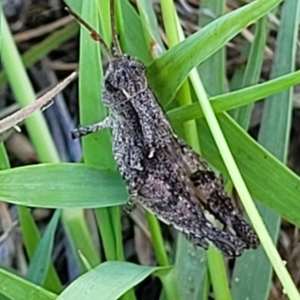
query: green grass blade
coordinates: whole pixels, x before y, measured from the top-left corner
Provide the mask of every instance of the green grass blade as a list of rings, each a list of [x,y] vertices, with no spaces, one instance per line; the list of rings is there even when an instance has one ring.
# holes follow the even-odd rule
[[[0,292],[6,296],[10,299],[17,300],[28,300],[29,294],[31,299],[48,300],[52,300],[57,299],[57,295],[54,294],[36,285],[13,274],[2,269],[0,269]]]
[[[231,153],[226,140],[222,132],[221,128],[213,111],[197,73],[193,73],[193,81],[194,87],[197,87],[196,92],[200,103],[213,136],[227,169],[241,199],[251,221],[258,235],[268,257],[288,296],[293,299],[300,299],[299,294],[289,274],[284,266],[276,249],[252,200],[246,185],[235,161]]]
[[[35,223],[30,211],[26,207],[22,206],[18,206],[18,211],[22,232],[23,242],[28,256],[30,260],[33,259],[34,256],[41,240],[39,231],[37,226]],[[47,290],[57,293],[62,290],[62,286],[59,278],[53,265],[51,263],[47,276],[43,285]]]
[[[176,261],[174,266],[174,270],[178,284],[180,295],[182,300],[204,300],[208,298],[209,291],[209,287],[208,270],[207,261],[206,250],[202,249],[196,249],[182,234],[178,238],[176,252]]]
[[[178,263],[181,261],[188,262],[192,262],[200,268],[201,262],[192,258],[188,253],[190,246],[185,241],[183,236],[179,235],[176,245],[176,266],[173,272],[172,271],[173,276],[169,276],[168,281],[174,280],[174,282],[168,284],[172,285],[177,284],[179,292],[183,297],[187,297],[186,290],[187,281],[185,280],[179,281],[180,274],[185,274],[191,270],[187,269],[190,264],[188,263]],[[185,38],[182,30],[180,24],[173,2],[169,0],[161,1],[163,18],[169,45],[169,48],[173,47]],[[192,120],[183,124],[184,133],[187,141],[195,150],[199,152],[201,151],[199,141],[197,129],[195,121]],[[182,85],[178,91],[177,94],[178,101],[180,106],[192,103],[190,89],[188,79]],[[208,276],[201,276],[202,281],[198,281],[188,282],[190,290],[198,291],[208,290]],[[200,249],[194,249],[196,256],[202,255],[202,260],[205,256],[205,253]],[[189,272],[189,278],[199,278],[197,274]],[[193,294],[194,298],[198,298],[198,294]],[[207,268],[205,267],[202,272],[207,272]],[[193,268],[194,272],[197,268]],[[167,283],[163,285],[166,287]]]
[[[2,61],[11,87],[16,99],[20,104],[21,106],[25,106],[35,100],[35,95],[15,44],[2,11],[0,16],[1,20],[3,37],[2,50]],[[34,115],[26,120],[25,124],[28,130],[29,134],[41,161],[53,161],[57,162],[59,158],[47,126],[41,112],[36,112]],[[23,237],[27,252],[31,259],[40,239],[37,228],[32,217],[24,207],[18,207],[18,210],[22,227]],[[57,291],[61,290],[61,285],[58,277],[53,267],[51,265],[47,278],[45,282],[45,286],[53,291]],[[36,130],[38,127],[39,131]]]
[[[145,213],[149,229],[153,243],[153,247],[155,252],[158,264],[158,265],[163,266],[168,266],[169,262],[167,254],[165,249],[159,222],[155,216],[148,212]]]
[[[259,142],[279,159],[285,163],[289,137],[292,100],[292,90],[290,89],[275,95],[270,99],[266,100],[261,127],[259,133]],[[236,266],[234,276],[240,279],[237,283],[233,282],[233,287],[236,296],[235,300],[246,296],[254,299],[259,296],[262,299],[267,299],[270,291],[272,273],[272,269],[263,252],[260,250],[254,258],[253,255],[243,257]],[[300,1],[289,0],[284,3],[280,25],[274,62],[272,73],[273,78],[293,71],[295,63],[295,57],[297,41],[299,2]],[[276,241],[279,233],[280,217],[272,211],[265,207],[259,204],[258,207],[272,238]],[[248,272],[243,273],[245,264],[249,266]],[[254,289],[249,289],[249,281],[252,281],[251,285],[257,287]],[[259,264],[259,268],[255,267]]]
[[[292,96],[293,90],[291,88],[273,96],[272,99],[268,99],[265,104],[263,117],[259,135],[259,139],[264,146],[279,159],[285,161],[287,156],[287,152],[289,135],[291,118]],[[276,51],[275,56],[274,66],[272,70],[272,78],[284,75],[293,71],[295,66],[295,61],[297,42],[299,1],[293,0],[287,0],[284,4]],[[287,35],[286,32],[292,33]]]
[[[259,81],[262,64],[263,62],[264,52],[266,41],[266,35],[267,17],[265,16],[259,20],[258,20],[255,32],[254,40],[252,45],[248,59],[247,64],[244,75],[242,85],[244,87],[250,86],[255,84]],[[235,111],[235,119],[244,129],[248,128],[253,107],[253,103],[242,107]]]
[[[50,222],[47,227],[41,240],[30,263],[30,265],[26,277],[29,281],[38,285],[42,286],[46,278],[51,261],[51,255],[53,247],[55,233],[59,219],[61,214],[61,210],[56,210]]]
[[[225,55],[225,47],[222,47],[211,56],[202,63],[197,69],[202,78],[203,84],[209,95],[214,96],[220,94],[226,93],[226,78]],[[201,11],[208,11],[216,18],[218,18],[225,14],[225,1],[215,0],[206,0],[201,2]],[[203,14],[204,15],[199,15],[199,23],[201,30],[207,26],[214,20],[207,15]]]
[[[169,300],[175,299],[179,299],[184,300],[184,298],[180,298],[179,289],[178,291],[178,286],[176,283],[176,279],[175,275],[174,268],[165,268],[167,269],[163,269],[156,272],[155,275],[160,278],[161,281],[163,286],[163,290],[160,296],[160,300],[167,299],[171,299]]]
[[[220,95],[210,98],[211,104],[215,112],[217,113],[233,109],[245,105],[249,104],[267,97],[271,95],[275,94],[299,83],[300,83],[300,71],[297,71],[271,80],[267,82],[263,83],[239,90],[225,94]],[[180,107],[171,110],[167,113],[172,122],[183,122],[194,119],[199,118],[203,118],[203,113],[199,104],[200,103],[193,103],[193,104]]]
[[[153,51],[153,47],[158,47],[157,51],[158,50],[162,51],[164,48],[164,46],[158,31],[158,24],[155,13],[152,3],[146,0],[138,0],[137,3],[144,34],[146,42],[151,48],[152,46],[151,52]],[[157,55],[152,55],[152,57],[156,57],[161,53],[153,52]]]
[[[110,261],[101,264],[97,267],[83,275],[73,282],[57,299],[58,300],[80,299],[83,300],[98,299],[101,294],[101,300],[106,300],[117,299],[125,293],[154,272],[160,269],[156,267],[151,267],[141,266],[125,262],[114,262]]]
[[[222,47],[199,66],[198,71],[201,76],[204,85],[208,94],[213,95],[221,94],[226,92],[226,79],[225,56],[225,47]],[[212,283],[215,299],[231,299],[230,291],[223,257],[219,252],[212,248],[206,253],[207,258],[209,277]],[[208,11],[217,18],[225,14],[225,1],[215,0],[213,1],[209,0],[201,1],[201,10]],[[199,21],[201,28],[206,28],[212,20],[209,18],[200,16]]]
[[[71,24],[62,29],[55,32],[40,43],[34,46],[22,55],[22,59],[23,63],[26,68],[30,67],[40,59],[45,56],[60,45],[75,35],[78,31],[78,25],[75,23],[71,23]],[[2,71],[0,74],[0,87],[7,82],[7,77],[6,73]]]
[[[232,284],[232,294],[234,299],[246,298],[248,297],[254,299],[258,297],[264,299],[264,295],[268,294],[269,288],[270,275],[271,266],[263,249],[259,248],[255,253],[251,252],[247,252],[238,260],[236,262],[233,275]],[[243,80],[241,84],[243,87],[258,83],[259,79],[260,73],[263,60],[266,37],[266,25],[267,18],[264,17],[257,22],[254,40],[251,46],[246,68],[244,74]],[[234,115],[237,122],[247,131],[250,122],[250,118],[254,103],[252,103],[235,110]],[[261,214],[268,229],[269,218]],[[255,285],[255,289],[248,288]],[[266,265],[269,272],[264,268]],[[247,281],[247,286],[244,285]]]
[[[0,170],[7,169],[11,168],[10,167],[10,164],[8,156],[4,145],[2,141],[0,144]],[[9,298],[5,296],[0,292],[0,300],[9,300]],[[1,289],[1,284],[0,287]]]
[[[262,147],[240,128],[232,118],[225,114],[218,114],[217,116],[223,131],[223,132],[245,181],[252,195],[261,202],[282,216],[298,226],[300,225],[298,210],[300,210],[298,197],[300,190],[300,178],[290,170]],[[203,146],[203,155],[210,163],[224,174],[228,174],[219,154],[214,141],[205,121],[201,119],[200,123],[201,127],[201,139]],[[269,176],[272,171],[273,177]],[[285,184],[289,185],[286,188]]]
[[[143,28],[142,23],[132,5],[127,1],[120,1],[120,4],[122,13],[123,31],[120,37],[120,41],[124,52],[125,53],[132,55],[139,58],[142,62],[147,63],[151,62],[153,60],[150,54],[151,45],[146,43],[145,37],[142,28]]]
[[[221,48],[233,37],[243,29],[264,15],[279,4],[283,0],[271,0],[267,1],[261,0],[257,0],[219,18],[185,40],[173,48],[151,63],[148,68],[148,77],[150,84],[161,103],[165,104],[171,101],[174,97],[177,90],[192,68],[196,66]]]
[[[103,78],[103,74],[101,64],[100,49],[99,44],[92,40],[86,28],[81,28],[80,34],[79,87],[80,119],[81,125],[89,124],[97,122],[106,116],[106,110],[101,101],[101,85]],[[96,217],[105,251],[106,257],[117,260],[124,260],[124,257],[122,244],[120,211],[118,207],[108,207],[96,211]],[[115,169],[115,163],[112,156],[112,150],[110,136],[108,130],[104,130],[85,137],[82,142],[83,146],[84,160],[86,164],[98,165],[108,169]],[[82,2],[81,13],[82,18],[94,27],[97,31],[99,27],[98,17],[99,19],[97,8],[101,8],[100,3],[94,1],[89,6]],[[109,15],[103,15],[102,24],[109,22]],[[124,299],[134,299],[134,293],[124,295]],[[98,201],[101,201],[101,197],[106,197],[98,194]],[[104,36],[109,37],[110,33],[105,32]],[[105,25],[105,30],[110,29]],[[103,220],[108,220],[104,224]],[[127,198],[123,197],[123,201]]]
[[[124,204],[127,197],[125,186],[119,174],[114,171],[102,170],[99,168],[91,166],[86,166],[82,164],[60,163],[62,164],[49,164],[45,165],[41,164],[32,166],[16,168],[9,170],[4,170],[0,172],[0,187],[1,200],[27,206],[31,206],[55,208],[82,207],[90,208],[114,206]],[[47,189],[49,193],[45,193]]]
[[[121,178],[117,172],[102,170],[96,167],[77,164],[50,164],[18,168],[0,171],[0,198],[7,202],[23,205],[53,208],[82,207],[91,208],[112,206],[124,204],[126,200],[126,190]],[[239,128],[233,120],[225,114],[220,114],[218,118],[231,149],[242,173],[253,196],[294,224],[300,226],[298,213],[300,206],[298,199],[300,188],[300,178],[260,146]],[[221,159],[211,135],[204,120],[200,120],[200,127],[204,158],[226,176],[227,172]],[[45,198],[45,189],[49,189],[51,185],[51,194]],[[273,177],[267,176],[272,169]],[[38,183],[35,178],[39,178]],[[100,193],[102,197],[98,198]]]
[[[80,31],[80,40],[79,81],[79,96],[80,118],[80,124],[83,125],[91,124],[99,121],[106,116],[106,110],[103,105],[101,99],[101,84],[103,77],[100,54],[100,45],[91,38],[87,29],[82,27]],[[114,167],[114,162],[111,153],[111,144],[108,130],[103,130],[86,137],[82,141],[85,163],[102,166],[103,167],[113,169]],[[83,5],[82,12],[82,17],[95,28],[98,29],[98,18],[97,11],[93,9],[96,4],[88,6]]]
[[[34,101],[36,97],[31,84],[27,75],[20,56],[15,44],[7,23],[6,20],[1,11],[2,27],[3,38],[1,58],[7,75],[8,77],[10,86],[16,99],[20,104],[21,106],[25,106]],[[34,145],[40,160],[46,162],[58,162],[59,158],[51,137],[50,133],[41,112],[37,112],[25,121],[25,124],[28,130],[31,139]],[[39,134],[34,134],[37,128],[39,128]],[[40,138],[42,134],[43,139]]]
[[[212,247],[210,247],[208,251],[210,255],[207,255],[209,270],[210,277],[212,282],[215,299],[224,300],[230,300],[232,299],[231,294],[229,290],[228,280],[226,270],[224,259],[223,257],[218,250]]]
[[[0,142],[0,170],[5,170],[10,168],[10,164],[7,152],[4,144],[2,143],[4,142]]]
[[[66,209],[63,211],[62,218],[64,227],[64,231],[70,244],[73,255],[79,270],[79,274],[85,273],[86,268],[80,256],[81,255],[85,257],[85,258],[92,267],[94,267],[100,263],[99,254],[95,247],[91,234],[90,234],[86,219],[84,210],[79,208],[74,208],[70,209]],[[80,254],[78,253],[80,250]]]
[[[80,45],[80,56],[79,67],[80,67],[79,86],[80,121],[82,125],[94,123],[102,119],[106,116],[106,110],[101,101],[101,84],[103,76],[101,64],[100,51],[100,44],[92,40],[86,28],[81,28]],[[112,169],[114,168],[114,162],[111,153],[111,144],[108,130],[104,130],[96,133],[83,139],[82,143],[85,163],[90,164],[97,165]],[[115,220],[101,226],[100,231],[104,244],[111,245],[112,247],[106,250],[110,253],[116,253],[116,244],[114,225],[119,220]],[[99,28],[97,10],[94,9],[96,2],[91,5],[82,5],[82,9],[81,14],[83,18],[95,28]],[[96,217],[103,215],[112,218],[110,210],[116,209],[107,208],[108,211],[98,211]],[[109,234],[103,234],[103,231],[109,231]],[[112,245],[109,240],[112,238],[114,242]],[[98,202],[100,197],[98,196]]]

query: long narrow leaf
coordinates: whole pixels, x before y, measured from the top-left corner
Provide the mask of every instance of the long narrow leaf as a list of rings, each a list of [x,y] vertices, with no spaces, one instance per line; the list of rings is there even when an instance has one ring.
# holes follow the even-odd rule
[[[0,269],[0,292],[6,296],[10,299],[17,300],[28,300],[28,296],[30,295],[31,299],[48,300],[52,300],[57,299],[57,295],[54,294],[36,285],[13,274],[2,269]]]
[[[119,262],[107,262],[99,265],[99,266],[83,275],[73,282],[56,300],[71,300],[75,299],[88,300],[101,298],[101,300],[108,300],[117,299],[152,273],[160,269],[156,267],[149,267],[136,265],[131,263]]]
[[[271,0],[267,1],[261,0],[257,0],[239,9],[227,14],[211,23],[201,30],[187,38],[187,39],[176,46],[151,63],[148,70],[150,84],[162,104],[169,103],[174,97],[177,90],[192,68],[196,66],[222,47],[233,37],[243,29],[264,15],[270,10],[278,5],[283,0]]]
[[[50,265],[54,239],[55,232],[60,217],[61,211],[57,210],[54,214],[49,224],[33,257],[31,261],[30,266],[28,270],[26,278],[32,282],[38,285],[42,286],[44,282]]]

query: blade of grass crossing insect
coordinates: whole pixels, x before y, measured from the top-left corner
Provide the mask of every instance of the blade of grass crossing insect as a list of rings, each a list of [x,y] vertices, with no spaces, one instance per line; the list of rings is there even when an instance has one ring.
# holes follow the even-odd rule
[[[165,249],[160,227],[158,220],[152,215],[148,212],[145,213],[148,224],[149,230],[150,231],[153,243],[153,247],[157,258],[158,264],[161,266],[165,266],[169,265],[168,258],[167,254]],[[123,23],[124,26],[123,31],[124,36],[123,37],[123,41],[131,40],[129,35],[132,31],[132,23],[128,29],[128,22],[131,18],[135,18],[136,14],[131,12],[132,8],[133,7],[129,8],[126,4],[122,4],[126,2],[123,1],[121,6],[122,10],[123,18],[124,22]],[[142,21],[138,20],[139,24],[144,26],[143,28],[142,37],[144,41],[149,39],[150,33],[150,29],[146,27],[150,25],[145,20],[147,14],[149,14],[149,11],[143,10],[145,7],[145,3],[139,6],[140,13],[144,16],[144,20],[142,17]],[[151,49],[145,46],[143,50],[145,53],[145,49]],[[153,41],[149,41],[149,46],[153,43]],[[164,285],[164,288],[168,288],[168,285]],[[128,43],[124,44],[132,47],[132,45],[128,45]],[[177,289],[172,289],[176,293]],[[147,56],[150,51],[147,52]],[[143,57],[141,54],[139,57]],[[174,287],[174,281],[172,285]],[[152,23],[154,22],[152,18]],[[138,50],[137,47],[134,48]]]
[[[234,299],[239,299],[244,297],[248,297],[252,298],[259,297],[263,298],[268,294],[270,286],[270,276],[271,266],[263,250],[261,248],[254,252],[246,252],[236,263],[233,276],[232,285],[232,291]],[[258,82],[263,58],[266,35],[266,16],[257,22],[254,41],[251,47],[247,64],[242,84],[245,87]],[[247,130],[250,122],[250,116],[253,106],[253,104],[240,108],[234,112],[236,112],[235,117],[237,121],[243,128]],[[263,210],[259,210],[264,222],[268,228],[273,225],[272,217],[268,213],[264,214]],[[249,288],[255,286],[256,289]]]
[[[81,207],[90,208],[123,205],[126,201],[126,190],[119,173],[81,164],[73,164],[62,163],[58,164],[44,164],[27,167],[22,167],[0,171],[0,197],[7,202],[16,204],[49,208],[76,208]],[[217,114],[218,118],[228,142],[251,193],[254,197],[295,225],[300,226],[299,214],[300,206],[299,200],[300,184],[300,178],[256,142],[238,126],[234,120],[225,114]],[[203,149],[203,157],[227,177],[228,173],[221,158],[211,134],[204,120],[199,120]],[[45,198],[45,191],[49,186],[53,187],[49,196]],[[103,192],[103,199],[98,197],[100,191]],[[270,169],[273,173],[272,177],[269,176]],[[17,186],[16,182],[22,182]],[[36,178],[40,179],[36,183]],[[86,201],[81,200],[86,197]]]
[[[190,255],[190,246],[182,235],[179,235],[177,240],[176,251],[176,264],[174,272],[175,275],[173,279],[177,278],[177,283],[182,299],[188,299],[185,297],[192,297],[198,300],[200,296],[206,299],[209,284],[208,280],[206,264],[201,263],[201,261],[206,262],[205,257],[206,255],[203,249],[194,249],[194,256]],[[169,49],[179,43],[180,40],[184,40],[184,36],[172,1],[165,0],[161,2],[165,29],[169,44]],[[190,121],[183,124],[184,131],[187,141],[193,148],[193,149],[199,153],[201,152],[197,129],[195,121]],[[180,105],[186,105],[192,103],[189,85],[188,81],[186,80],[177,92],[177,96]],[[190,269],[190,264],[194,264],[194,269]],[[186,275],[186,278],[182,277],[182,273]],[[201,277],[202,281],[198,281]],[[193,274],[192,270],[196,271]],[[184,263],[179,263],[183,261]]]
[[[201,75],[205,87],[208,94],[212,95],[212,96],[225,93],[226,82],[225,55],[225,47],[223,47],[206,60],[198,67],[198,71]],[[231,299],[228,281],[225,268],[224,260],[221,254],[212,247],[207,253],[208,270],[213,287],[214,294],[216,299]],[[201,2],[201,10],[211,12],[209,13],[217,18],[221,16],[225,13],[225,1],[216,0],[210,1],[205,0]],[[199,23],[202,28],[208,25],[213,19],[202,16],[199,19]]]
[[[265,276],[269,273],[263,271],[265,266],[269,266],[266,268],[270,268],[270,264],[263,250],[261,248],[254,252],[246,252],[236,263],[232,283],[232,292],[234,299],[240,299],[244,297],[251,297],[249,298],[261,297],[269,292],[269,276]],[[255,31],[255,37],[252,45],[251,46],[242,84],[243,88],[258,82],[263,59],[266,36],[266,17],[264,17],[258,21]],[[253,104],[239,108],[234,114],[237,121],[243,128],[247,130],[250,120],[250,116],[253,106]],[[266,225],[269,228],[268,224],[271,220],[260,211]],[[254,290],[250,286],[260,287]],[[256,268],[258,264],[260,267]]]
[[[93,41],[85,28],[81,28],[80,45],[80,59],[79,63],[80,67],[79,86],[80,116],[81,124],[91,124],[105,118],[106,112],[100,100],[101,98],[101,93],[100,86],[103,77],[101,64],[99,43]],[[111,148],[109,138],[109,132],[105,130],[103,131],[94,133],[94,134],[83,139],[82,143],[83,145],[84,159],[85,163],[97,165],[112,168],[114,164],[111,155]],[[98,29],[98,18],[95,1],[89,5],[82,5],[82,18],[84,19],[95,28]],[[112,245],[113,248],[108,250],[111,253],[116,253],[115,244],[114,242],[106,242],[106,239],[114,241],[114,237],[113,230],[109,223],[101,224],[100,230],[104,245],[105,244]],[[109,234],[104,236],[101,231],[105,228],[108,230]],[[104,209],[103,214],[107,214],[106,210],[110,208]],[[99,213],[101,218],[101,210]]]
[[[52,218],[45,231],[32,259],[31,260],[29,268],[26,275],[26,278],[33,283],[42,286],[45,280],[51,261],[51,255],[53,247],[55,233],[59,219],[61,214],[61,210],[56,210],[52,217]]]
[[[278,253],[271,239],[255,206],[252,201],[251,197],[248,190],[230,150],[221,130],[221,128],[215,116],[208,100],[205,92],[197,73],[192,71],[193,86],[197,88],[197,94],[205,115],[206,115],[206,119],[225,164],[232,180],[236,187],[237,191],[240,196],[245,208],[265,250],[288,296],[296,299],[300,299],[298,292],[289,274],[284,266]]]
[[[145,212],[150,233],[152,238],[154,250],[157,258],[158,264],[161,266],[165,266],[169,265],[167,254],[165,249],[160,227],[158,220],[149,212]],[[145,41],[149,46],[156,42],[153,39],[155,35],[156,38],[155,32],[158,28],[152,29],[157,22],[153,10],[152,4],[150,5],[144,1],[139,1],[138,4],[139,11],[142,19],[137,21],[143,26],[142,36],[143,37],[139,39]],[[130,34],[132,31],[132,24],[125,20],[131,20],[132,18],[136,18],[136,14],[130,11],[133,9],[130,5],[130,7],[123,1],[121,6],[122,10],[123,18],[124,22],[123,23],[124,28],[123,29],[123,41],[131,40],[130,38]],[[144,57],[141,53],[137,53],[139,58]],[[144,46],[143,52],[145,52],[145,49],[150,48],[145,45]],[[127,48],[127,45],[131,47],[132,45],[125,43],[125,48]],[[140,49],[134,47],[135,51]],[[146,51],[148,56],[150,51]],[[128,28],[129,24],[131,26]],[[127,50],[130,51],[130,49]]]
[[[103,79],[103,75],[102,71],[99,44],[91,40],[85,28],[81,28],[80,55],[80,89],[81,119],[83,124],[92,123],[104,118],[106,114],[103,104],[100,102],[101,94],[101,90],[100,85]],[[120,220],[120,210],[116,207],[109,208],[97,210],[96,215],[97,221],[103,242],[105,244],[106,256],[114,255],[114,259],[119,260],[124,260],[122,245],[121,229]],[[97,165],[111,169],[115,169],[115,164],[111,152],[111,144],[108,131],[104,130],[87,137],[83,141],[84,159],[85,163]],[[98,6],[94,0],[93,5],[82,5],[82,17],[90,23],[95,29],[99,28],[97,12],[94,8]],[[134,299],[134,295],[132,292],[122,297],[128,299]],[[108,33],[104,36],[110,36]]]
[[[290,137],[290,126],[292,103],[292,90],[290,89],[271,97],[274,99],[267,99],[264,108],[263,117],[258,139],[261,144],[279,159],[286,163],[289,135]],[[289,0],[284,3],[282,10],[280,26],[277,41],[274,63],[272,69],[272,78],[285,74],[294,70],[296,52],[299,11],[300,8],[299,1]],[[280,217],[275,213],[262,205],[258,205],[262,215],[266,217],[268,229],[276,242],[279,233]],[[271,284],[272,269],[270,265],[263,261],[263,254],[258,255],[254,262],[260,266],[260,271],[266,275],[260,283],[266,286]],[[268,295],[268,291],[261,290],[263,287],[258,286],[256,290],[262,296],[264,291],[266,299]],[[284,61],[281,57],[285,57]]]

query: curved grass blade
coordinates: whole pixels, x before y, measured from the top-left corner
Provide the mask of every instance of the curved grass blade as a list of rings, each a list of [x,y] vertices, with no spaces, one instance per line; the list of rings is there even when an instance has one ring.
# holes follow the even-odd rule
[[[26,278],[31,281],[31,282],[41,286],[43,285],[46,278],[51,261],[51,255],[53,247],[54,237],[56,228],[61,214],[61,210],[57,210],[52,217],[51,221],[48,225],[32,259],[27,273]]]
[[[125,262],[119,262],[112,261],[103,263],[80,277],[71,284],[63,293],[58,296],[57,300],[73,300],[74,298],[83,300],[98,299],[101,294],[101,300],[106,300],[117,299],[136,285],[154,272],[161,269],[160,267],[147,267]]]
[[[57,295],[50,292],[22,278],[4,270],[0,268],[0,292],[4,295],[10,299],[17,300],[27,300],[30,294],[31,299],[48,300],[52,300],[57,299]]]
[[[54,208],[81,207],[87,207],[91,208],[100,207],[106,207],[124,204],[127,197],[125,186],[117,172],[102,170],[96,167],[77,164],[66,163],[64,164],[49,164],[45,165],[41,164],[37,165],[0,171],[0,198],[5,201],[26,206],[30,206]]]
[[[127,198],[127,193],[123,182],[117,172],[110,171],[91,166],[79,164],[43,164],[35,166],[15,168],[10,170],[4,170],[0,172],[0,198],[7,202],[23,205],[53,208],[76,207],[83,207],[87,208],[104,207],[124,204]],[[294,224],[300,227],[300,221],[298,213],[300,206],[298,199],[300,191],[300,178],[291,171],[241,130],[231,118],[221,113],[218,117],[225,135],[252,195],[264,204]],[[224,174],[227,173],[210,133],[204,120],[200,120],[200,124],[204,158]],[[45,196],[45,190],[50,190],[49,197]],[[272,169],[272,178],[267,176]]]
[[[148,76],[149,82],[155,93],[162,104],[165,105],[173,99],[177,90],[192,68],[196,66],[221,48],[233,37],[243,29],[264,15],[283,1],[281,0],[271,0],[267,1],[261,0],[257,0],[219,18],[188,38],[165,53],[160,57],[151,63],[148,68]]]
[[[300,83],[300,71],[296,71],[289,74],[278,77],[267,82],[252,86],[239,90],[225,94],[220,95],[216,96],[210,98],[211,104],[215,112],[217,113],[233,109],[245,105],[249,104],[262,99],[291,87],[295,85]],[[180,107],[168,111],[168,115],[172,122],[185,122],[192,119],[203,118],[203,113],[198,102],[193,104]]]
[[[252,196],[282,216],[298,226],[300,226],[300,221],[298,212],[300,211],[299,195],[300,191],[300,178],[277,159],[256,142],[238,126],[234,120],[224,113],[217,114],[217,116],[225,137],[228,143],[240,170]],[[198,120],[201,127],[201,139],[203,150],[203,157],[224,174],[228,174],[224,165],[216,148],[215,143],[207,126],[205,120]],[[271,171],[272,177],[269,176]]]
[[[261,127],[259,133],[259,142],[280,160],[286,163],[290,127],[290,123],[292,108],[292,88],[281,93],[277,94],[266,100]],[[247,296],[254,299],[259,296],[262,299],[267,299],[270,291],[272,272],[271,264],[266,260],[265,254],[259,250],[255,257],[245,255],[238,263],[234,271],[234,276],[240,279],[238,283],[232,282],[233,290],[237,299]],[[288,73],[294,70],[297,39],[298,23],[299,1],[295,0],[289,0],[284,3],[282,13],[272,74],[272,77]],[[258,207],[261,214],[264,217],[266,225],[275,242],[278,238],[280,223],[280,217],[272,211],[259,203]],[[249,282],[250,280],[257,289],[249,289]],[[245,270],[243,265],[249,265],[249,272],[241,273]],[[281,57],[285,57],[284,61]],[[259,270],[256,266],[259,265]]]
[[[274,269],[288,296],[294,299],[300,299],[297,289],[285,267],[282,263],[282,261],[270,236],[252,200],[247,187],[224,136],[219,123],[206,95],[203,86],[197,73],[192,71],[192,79],[194,87],[197,86],[196,92],[200,103],[205,115],[208,124],[221,156],[233,182],[255,230]]]

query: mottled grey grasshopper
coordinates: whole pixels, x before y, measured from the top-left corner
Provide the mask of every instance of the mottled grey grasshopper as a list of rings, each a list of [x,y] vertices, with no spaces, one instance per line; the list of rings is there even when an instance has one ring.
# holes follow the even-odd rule
[[[75,129],[72,132],[73,137],[77,138],[105,128],[110,128],[112,133],[113,153],[120,172],[126,183],[130,197],[127,206],[128,212],[136,201],[162,221],[172,226],[184,234],[194,245],[207,248],[209,244],[213,244],[226,255],[231,257],[240,256],[245,248],[257,248],[259,241],[253,229],[246,222],[226,194],[220,179],[216,177],[205,161],[181,139],[175,135],[165,114],[156,99],[148,84],[145,65],[137,59],[121,52],[116,33],[114,21],[113,5],[111,0],[111,12],[113,39],[113,48],[112,52],[95,30],[77,15],[71,12],[77,20],[88,28],[93,38],[99,41],[110,55],[111,59],[102,84],[102,94],[103,102],[109,111],[108,117],[96,124]],[[223,230],[218,228],[208,221],[204,213],[205,210],[223,224]]]

